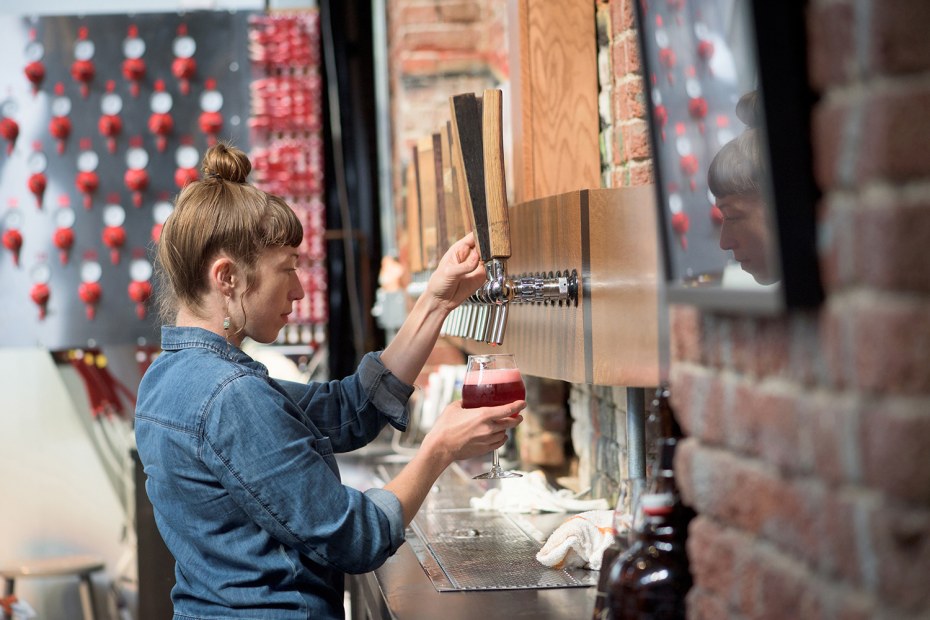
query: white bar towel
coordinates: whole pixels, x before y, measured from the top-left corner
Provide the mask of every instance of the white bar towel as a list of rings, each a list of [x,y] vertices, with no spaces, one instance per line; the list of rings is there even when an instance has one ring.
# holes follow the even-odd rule
[[[576,567],[600,570],[603,553],[613,540],[613,526],[614,510],[592,510],[575,515],[569,518],[552,533],[536,557],[541,564],[558,569],[569,567]]]
[[[523,477],[500,479],[500,486],[490,489],[480,498],[475,497],[470,499],[471,508],[478,510],[494,510],[513,513],[562,512],[577,512],[607,509],[609,505],[605,499],[582,500],[576,499],[571,491],[566,489],[557,490],[549,485],[542,471],[537,470],[529,473],[523,473]]]

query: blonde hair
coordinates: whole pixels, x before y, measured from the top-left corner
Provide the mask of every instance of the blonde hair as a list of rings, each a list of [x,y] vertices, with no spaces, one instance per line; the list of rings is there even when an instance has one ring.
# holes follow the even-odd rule
[[[175,208],[164,224],[157,247],[156,272],[158,277],[157,296],[160,316],[165,323],[173,323],[181,303],[196,313],[202,308],[202,297],[208,288],[208,264],[220,253],[229,256],[245,274],[246,293],[253,284],[255,266],[260,253],[267,248],[278,246],[299,247],[303,237],[302,226],[297,216],[283,199],[260,190],[246,181],[251,169],[251,163],[244,152],[225,143],[220,143],[208,149],[202,161],[203,178],[185,186],[175,200]]]

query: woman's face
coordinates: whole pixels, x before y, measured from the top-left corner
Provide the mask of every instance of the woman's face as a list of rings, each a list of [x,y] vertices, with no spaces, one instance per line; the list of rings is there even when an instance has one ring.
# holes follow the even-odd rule
[[[723,221],[720,233],[719,246],[726,251],[732,251],[735,260],[739,262],[742,269],[752,275],[758,284],[770,284],[778,279],[772,268],[772,232],[766,218],[766,205],[758,194],[725,196],[717,200],[717,205],[723,215]]]
[[[247,336],[260,343],[269,343],[275,340],[282,327],[288,323],[288,315],[293,311],[293,302],[305,296],[297,271],[298,253],[296,248],[285,246],[268,248],[261,253],[257,262],[255,278],[252,288],[244,297],[242,303],[245,313],[246,324],[241,335]]]

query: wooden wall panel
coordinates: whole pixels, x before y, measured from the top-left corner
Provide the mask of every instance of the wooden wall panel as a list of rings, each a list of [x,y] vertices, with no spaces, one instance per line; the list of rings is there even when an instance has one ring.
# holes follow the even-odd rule
[[[652,186],[632,188],[598,189],[567,193],[512,206],[510,211],[513,254],[506,264],[512,277],[523,272],[578,270],[581,287],[577,307],[512,304],[503,346],[497,347],[458,338],[457,343],[469,353],[502,351],[515,353],[523,373],[578,383],[644,387],[657,385],[659,379],[658,320],[658,257],[653,190]]]
[[[510,42],[517,55],[513,62],[511,103],[514,153],[512,170],[514,203],[518,203],[575,190],[600,186],[600,155],[598,127],[595,3],[590,0],[511,0],[511,18],[517,20],[510,29],[516,38]]]
[[[434,269],[438,262],[437,254],[438,232],[437,227],[438,213],[437,179],[435,158],[440,155],[435,149],[433,136],[429,135],[418,140],[416,151],[417,163],[416,167],[418,184],[420,235],[422,250],[421,254],[424,269]]]

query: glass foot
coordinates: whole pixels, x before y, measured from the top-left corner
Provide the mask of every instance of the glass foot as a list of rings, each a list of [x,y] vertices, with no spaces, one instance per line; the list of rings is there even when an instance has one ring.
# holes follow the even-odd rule
[[[511,471],[506,471],[499,469],[492,469],[485,473],[474,476],[473,479],[498,479],[522,477],[522,474]]]

